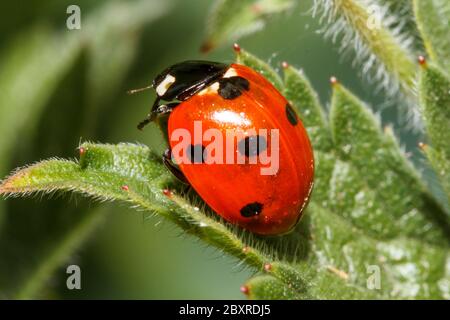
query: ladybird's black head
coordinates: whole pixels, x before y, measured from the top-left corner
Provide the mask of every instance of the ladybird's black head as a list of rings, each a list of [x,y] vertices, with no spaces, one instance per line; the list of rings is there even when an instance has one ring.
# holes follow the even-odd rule
[[[197,92],[201,90],[209,84],[217,79],[226,72],[228,65],[220,63],[205,61],[186,61],[172,65],[166,69],[153,80],[153,85],[159,98],[165,100],[170,101],[176,99],[181,101],[185,100]]]

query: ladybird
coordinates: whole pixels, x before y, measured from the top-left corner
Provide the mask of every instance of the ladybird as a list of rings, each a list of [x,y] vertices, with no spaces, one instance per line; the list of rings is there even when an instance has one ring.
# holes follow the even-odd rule
[[[159,74],[148,88],[154,88],[157,96],[150,113],[137,127],[141,130],[147,123],[165,118],[165,129],[170,148],[164,152],[163,162],[176,177],[190,185],[213,210],[227,221],[259,235],[278,235],[288,233],[297,224],[308,201],[313,187],[314,163],[313,152],[307,133],[298,116],[286,98],[266,79],[256,71],[244,65],[202,61],[186,61],[172,65]]]

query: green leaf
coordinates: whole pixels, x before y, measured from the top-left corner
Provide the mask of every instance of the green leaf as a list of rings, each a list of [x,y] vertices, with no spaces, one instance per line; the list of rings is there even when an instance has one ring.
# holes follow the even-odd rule
[[[450,161],[448,156],[442,152],[435,149],[429,146],[425,145],[424,144],[423,149],[431,164],[440,180],[442,186],[446,193],[448,199],[450,199]]]
[[[152,164],[151,159],[157,159],[156,155],[151,154],[145,147],[124,144],[115,146],[106,145],[100,146],[89,144],[84,144],[80,147],[81,155],[79,163],[72,161],[58,159],[43,161],[37,164],[19,170],[3,182],[0,190],[2,194],[24,194],[38,191],[51,192],[57,189],[68,191],[75,190],[85,194],[93,196],[101,200],[115,199],[128,200],[128,192],[123,190],[123,186],[128,185],[132,182],[138,184],[147,180],[160,187],[165,183],[168,184],[168,176],[163,167]]]
[[[413,49],[421,49],[423,46],[422,40],[420,38],[419,33],[413,11],[413,1],[409,0],[377,0],[376,2],[380,3],[382,6],[386,7],[389,12],[389,14],[396,18],[392,22],[391,26],[398,29],[397,30],[402,36],[407,38],[413,40]]]
[[[267,18],[275,14],[286,11],[292,7],[294,3],[292,0],[216,0],[212,8],[207,26],[207,32],[206,39],[202,46],[202,51],[206,52],[220,45],[234,41],[242,37],[260,30],[265,26]]]
[[[285,280],[281,282],[266,275],[253,277],[247,284],[249,298],[260,299],[266,298],[275,299],[303,299],[307,298],[326,299],[446,299],[450,293],[448,282],[450,274],[446,267],[448,259],[450,259],[449,251],[433,245],[429,245],[417,240],[401,238],[383,241],[366,235],[364,230],[357,229],[345,218],[327,209],[322,208],[313,201],[310,205],[307,213],[310,218],[312,244],[311,251],[307,258],[300,260],[293,265],[306,281],[306,292],[300,293],[291,291],[290,282]]]
[[[284,69],[284,82],[285,86],[284,95],[292,104],[298,112],[303,123],[308,132],[314,150],[329,151],[332,146],[331,135],[324,110],[320,103],[316,93],[312,88],[310,83],[302,71],[297,70],[290,66],[286,65]]]
[[[371,69],[373,77],[388,93],[397,94],[400,87],[407,95],[411,94],[417,69],[409,48],[408,38],[400,36],[393,26],[388,25],[389,21],[399,21],[387,15],[383,15],[383,10],[372,10],[373,6],[368,6],[363,2],[355,0],[317,0],[315,4],[314,12],[318,15],[318,11],[323,13],[322,22],[327,22],[325,35],[335,39],[339,37],[342,41],[341,49],[346,50],[350,47],[355,49],[355,59],[362,64],[363,74],[368,75]],[[349,46],[349,42],[354,44]]]
[[[297,300],[301,298],[294,290],[284,283],[276,278],[268,275],[260,275],[262,276],[257,276],[250,279],[243,288],[248,291],[248,297],[253,300]]]
[[[365,200],[372,204],[375,216],[383,213],[385,217],[384,222],[377,219],[370,224],[374,226],[373,232],[384,231],[388,234],[401,234],[434,243],[446,243],[450,235],[450,222],[445,212],[428,192],[419,175],[415,172],[413,167],[406,159],[393,139],[382,134],[379,123],[366,106],[340,84],[335,84],[333,90],[332,105],[330,113],[330,119],[335,145],[341,158],[350,162],[352,166],[347,169],[348,173],[344,178],[350,179],[352,175],[374,192],[374,199],[371,195]],[[355,200],[360,197],[367,197],[362,188],[355,196]],[[376,221],[384,224],[381,226],[375,225]],[[354,178],[349,184],[356,183]],[[343,206],[341,199],[336,199]]]
[[[447,129],[450,128],[450,80],[447,75],[440,71],[440,69],[432,65],[425,64],[421,69],[419,85],[419,94],[420,98],[422,115],[424,120],[427,133],[433,148],[426,147],[425,149],[430,161],[440,178],[449,198],[450,198],[450,142]]]
[[[239,47],[235,47],[236,57],[236,62],[240,64],[248,66],[258,72],[271,82],[277,89],[282,90],[284,86],[281,78],[276,71],[273,70],[271,66],[267,63],[256,57],[250,53]]]
[[[298,268],[308,274],[311,279],[309,294],[318,298],[353,299],[367,298],[412,299],[428,298],[441,299],[447,297],[450,292],[448,287],[444,285],[448,281],[449,271],[445,268],[449,255],[448,248],[444,250],[440,247],[426,244],[419,240],[400,238],[391,240],[381,241],[365,234],[365,230],[358,230],[337,212],[333,213],[329,210],[319,208],[313,203],[310,207],[313,211],[311,222],[313,229],[312,237],[315,239],[313,249],[315,254],[312,258],[318,265],[313,269],[311,260],[305,262]],[[379,270],[380,286],[372,281]]]
[[[448,138],[448,133],[446,129],[450,127],[450,80],[448,76],[442,72],[436,67],[432,65],[426,65],[422,68],[419,86],[419,90],[422,112],[426,127],[427,132],[433,147],[443,153],[448,158],[450,158],[450,141]]]
[[[447,73],[450,73],[450,40],[448,34],[450,26],[450,3],[445,0],[413,0],[415,17],[425,45],[427,52],[434,62],[441,65],[445,69]]]
[[[348,162],[338,160],[335,162],[329,187],[330,208],[335,212],[339,213],[347,220],[351,221],[355,227],[362,230],[376,238],[391,238],[396,236],[401,230],[396,223],[395,217],[386,214],[384,206],[378,201],[376,192],[368,186],[367,182],[362,179],[357,169]]]

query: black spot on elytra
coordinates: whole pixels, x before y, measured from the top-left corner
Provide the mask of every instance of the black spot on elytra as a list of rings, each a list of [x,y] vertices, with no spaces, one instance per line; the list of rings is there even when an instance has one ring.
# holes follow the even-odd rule
[[[186,153],[187,151],[187,156],[189,159],[191,164],[192,163],[204,163],[206,158],[204,154],[205,147],[204,146],[200,144],[194,145],[190,144],[187,148]]]
[[[258,202],[253,202],[255,203],[250,203],[241,208],[240,212],[242,216],[248,218],[259,215],[262,212],[263,206],[262,204]]]
[[[238,76],[234,76],[227,78],[223,78],[219,80],[219,87],[218,92],[221,97],[228,100],[237,98],[245,91],[249,91],[249,81],[242,77]]]
[[[262,152],[267,149],[267,142],[265,138],[262,136],[258,135],[256,136],[249,136],[243,139],[238,142],[238,150],[241,155],[245,155],[247,157],[257,156],[258,155]]]
[[[286,115],[288,120],[291,124],[295,126],[298,122],[298,118],[296,113],[293,109],[291,105],[288,103],[285,108],[286,110]]]

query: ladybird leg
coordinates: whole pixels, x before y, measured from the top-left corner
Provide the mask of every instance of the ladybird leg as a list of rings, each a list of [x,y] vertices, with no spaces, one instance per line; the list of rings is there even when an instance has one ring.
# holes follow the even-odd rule
[[[152,114],[153,118],[155,118],[158,116],[168,114],[172,112],[174,108],[178,106],[180,104],[179,102],[175,102],[175,103],[164,104],[159,106],[154,110],[153,109]]]
[[[154,111],[159,107],[160,97],[156,98],[154,102],[150,112],[146,117],[146,118],[139,123],[137,127],[141,131],[144,127],[155,119]]]
[[[145,119],[140,122],[139,123],[137,126],[138,129],[141,130],[148,124],[153,120],[151,117],[150,113]]]
[[[142,130],[144,126],[145,126],[149,123],[155,120],[158,116],[167,114],[171,113],[174,108],[180,104],[178,102],[174,103],[165,104],[161,105],[157,105],[157,101],[158,103],[160,101],[158,99],[153,106],[151,111],[144,120],[139,123],[138,125],[138,129]]]
[[[163,162],[164,164],[174,176],[182,182],[186,184],[190,184],[189,183],[184,175],[179,168],[174,165],[171,158],[171,151],[170,149],[166,149],[166,150],[163,154]]]

